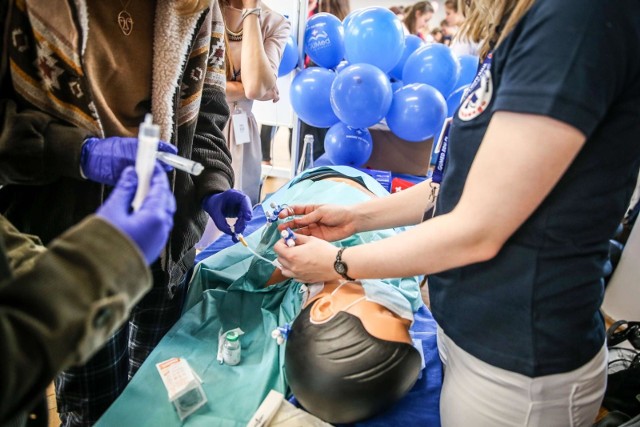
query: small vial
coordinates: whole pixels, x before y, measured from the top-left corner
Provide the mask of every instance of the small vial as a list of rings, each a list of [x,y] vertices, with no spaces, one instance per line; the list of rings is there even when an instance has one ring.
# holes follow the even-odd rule
[[[239,335],[234,331],[226,333],[225,340],[223,347],[223,360],[225,364],[230,365],[236,365],[240,363],[241,355],[241,347],[239,339]]]

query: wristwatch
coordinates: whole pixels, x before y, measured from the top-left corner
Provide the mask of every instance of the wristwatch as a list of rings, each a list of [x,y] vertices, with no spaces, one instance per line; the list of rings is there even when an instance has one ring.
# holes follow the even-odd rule
[[[339,274],[345,279],[351,281],[355,280],[349,276],[348,275],[348,268],[346,263],[341,259],[343,251],[347,248],[344,247],[340,248],[336,256],[336,259],[334,263],[334,267],[335,271]]]

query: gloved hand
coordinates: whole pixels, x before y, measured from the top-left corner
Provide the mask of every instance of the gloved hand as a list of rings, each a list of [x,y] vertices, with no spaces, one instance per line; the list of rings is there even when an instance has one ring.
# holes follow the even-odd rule
[[[148,194],[139,210],[133,211],[131,206],[136,190],[138,181],[135,169],[131,166],[125,168],[116,186],[104,204],[97,210],[96,214],[130,237],[137,245],[143,254],[147,263],[151,264],[159,255],[166,243],[170,232],[173,226],[173,218],[176,208],[176,201],[170,189],[168,179],[165,172],[159,165],[155,165]]]
[[[249,197],[240,191],[234,189],[230,189],[223,192],[205,197],[203,204],[203,208],[210,216],[218,229],[227,234],[231,235],[234,242],[238,241],[234,234],[242,233],[246,227],[246,223],[252,219],[252,209]],[[236,219],[234,226],[232,230],[226,218]]]
[[[82,148],[80,161],[80,165],[83,175],[93,181],[114,186],[125,168],[125,167],[135,165],[138,142],[138,138],[126,137],[110,137],[105,139],[93,138],[88,138],[85,142]],[[174,154],[178,154],[176,148],[172,145],[159,140],[158,150]],[[163,163],[161,165],[167,173],[174,168]]]

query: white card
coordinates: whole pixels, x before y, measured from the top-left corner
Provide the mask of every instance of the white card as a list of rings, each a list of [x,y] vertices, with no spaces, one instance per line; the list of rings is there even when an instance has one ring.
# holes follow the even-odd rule
[[[243,112],[237,112],[232,115],[233,128],[234,128],[235,143],[238,145],[248,143],[250,142],[250,136],[248,120],[247,114]]]

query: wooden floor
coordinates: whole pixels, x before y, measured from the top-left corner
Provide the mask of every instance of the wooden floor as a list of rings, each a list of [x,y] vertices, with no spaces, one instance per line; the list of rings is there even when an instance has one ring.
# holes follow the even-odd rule
[[[56,408],[56,404],[55,391],[52,383],[47,389],[46,395],[49,412],[49,427],[60,427],[60,421],[57,412]]]

